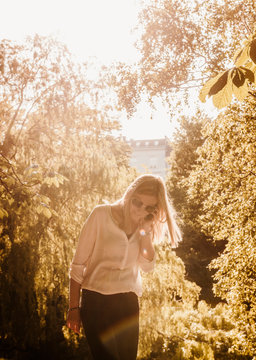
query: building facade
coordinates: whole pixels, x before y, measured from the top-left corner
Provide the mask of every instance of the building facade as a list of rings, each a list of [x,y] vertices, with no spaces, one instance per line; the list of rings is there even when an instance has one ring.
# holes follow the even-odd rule
[[[169,141],[166,137],[161,139],[137,140],[130,140],[126,142],[131,146],[132,151],[130,163],[131,166],[136,168],[140,174],[149,173],[162,176],[164,178],[166,177],[167,169],[167,157],[169,157],[171,149],[170,146]]]

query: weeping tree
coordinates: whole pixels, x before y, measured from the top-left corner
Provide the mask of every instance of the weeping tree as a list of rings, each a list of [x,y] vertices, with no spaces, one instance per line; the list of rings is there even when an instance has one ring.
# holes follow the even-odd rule
[[[77,238],[83,222],[96,203],[104,201],[111,201],[121,195],[128,182],[134,178],[135,173],[129,169],[129,148],[114,132],[118,133],[120,126],[109,100],[112,96],[101,78],[96,82],[88,80],[86,74],[89,66],[76,64],[65,46],[53,39],[36,36],[19,45],[4,39],[0,44],[1,64],[0,69],[1,103],[0,101],[1,125],[0,215],[1,253],[0,257],[1,297],[0,315],[1,327],[1,352],[13,356],[24,354],[24,359],[35,352],[35,356],[44,358],[47,351],[52,354],[69,343],[75,346],[72,335],[63,328],[67,306],[68,280],[68,270],[75,248]]]

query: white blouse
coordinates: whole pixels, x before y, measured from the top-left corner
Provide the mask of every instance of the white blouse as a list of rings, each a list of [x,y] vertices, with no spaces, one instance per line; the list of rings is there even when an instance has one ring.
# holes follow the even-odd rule
[[[146,272],[150,271],[154,268],[155,258],[151,261],[144,258],[140,251],[140,236],[138,230],[128,239],[126,234],[117,224],[113,219],[110,205],[98,205],[90,214],[82,229],[79,239],[77,249],[70,268],[70,277],[80,284],[82,288],[99,292],[103,294],[110,294],[128,292],[135,292],[138,296],[142,296],[142,287],[140,269]]]

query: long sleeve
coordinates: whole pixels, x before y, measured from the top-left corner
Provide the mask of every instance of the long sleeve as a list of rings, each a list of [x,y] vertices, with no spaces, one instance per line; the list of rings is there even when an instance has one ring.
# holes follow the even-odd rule
[[[156,259],[156,255],[155,253],[154,258],[153,257],[152,261],[147,260],[141,253],[139,255],[138,262],[141,269],[142,270],[145,272],[149,272],[153,270],[155,265]]]
[[[73,258],[70,269],[70,277],[74,280],[80,284],[82,284],[86,270],[86,267],[92,253],[97,235],[98,225],[97,227],[98,219],[98,212],[96,207],[91,213],[87,219],[81,231],[79,238],[77,247],[74,258]]]
[[[80,234],[76,251],[71,265],[70,276],[76,283],[80,284],[82,289],[94,291],[104,294],[110,294],[126,292],[135,292],[139,297],[142,293],[142,287],[140,270],[147,272],[153,270],[155,262],[155,257],[151,260],[151,254],[149,260],[143,256],[143,253],[140,248],[141,242],[136,232],[128,239],[126,233],[117,225],[112,216],[111,205],[98,205],[91,213],[82,229]]]

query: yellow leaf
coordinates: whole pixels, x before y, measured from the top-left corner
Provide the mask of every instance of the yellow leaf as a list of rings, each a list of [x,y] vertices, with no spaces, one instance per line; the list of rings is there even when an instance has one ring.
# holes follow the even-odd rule
[[[38,172],[36,168],[32,168],[32,167],[28,169],[26,173],[26,176],[29,177],[33,175],[39,174],[38,173]]]
[[[59,187],[59,183],[57,177],[53,177],[52,179],[52,183],[58,188]]]
[[[250,61],[246,64],[246,68],[247,68],[253,72],[255,72],[256,70],[256,65],[251,61]]]
[[[199,97],[199,98],[201,102],[205,102],[206,100],[206,96],[207,96],[209,92],[212,87],[217,81],[225,72],[226,71],[223,71],[213,78],[212,78],[206,82],[200,92]]]
[[[42,205],[38,205],[36,209],[36,212],[39,214],[41,214],[43,208]]]
[[[1,170],[5,172],[5,170],[9,170],[10,166],[9,164],[1,164]]]
[[[43,179],[43,183],[48,185],[51,186],[52,184],[52,177],[46,177]]]
[[[250,42],[247,41],[245,46],[241,49],[238,50],[235,54],[233,58],[234,62],[235,62],[235,66],[238,67],[244,65],[249,59],[249,52],[248,54]],[[240,56],[239,54],[240,52]]]
[[[5,209],[1,208],[0,209],[0,218],[3,219],[4,217],[8,217],[8,213]]]
[[[48,209],[47,205],[43,204],[41,204],[37,206],[36,211],[38,214],[42,214],[48,218],[50,218],[52,215],[51,211]]]
[[[233,84],[232,85],[232,89],[235,96],[239,101],[243,101],[248,94],[248,81],[246,80],[243,86],[239,87],[239,88]]]
[[[63,184],[65,180],[68,180],[66,177],[60,174],[58,174],[57,177],[60,184]]]
[[[57,187],[59,187],[59,183],[62,183],[62,179],[60,176],[60,178],[57,176],[53,176],[55,177],[48,177],[44,178],[43,183],[47,184],[48,186],[55,185]]]
[[[57,212],[55,210],[51,209],[52,216],[53,215],[57,217],[59,216]]]
[[[44,195],[40,195],[42,194],[38,195],[40,196],[40,200],[44,203],[48,205],[49,205],[50,201],[51,202],[50,198]]]
[[[5,178],[5,183],[9,186],[14,185],[16,182],[14,178],[9,176],[6,180]]]
[[[232,84],[231,75],[229,71],[226,87],[225,85],[222,90],[220,90],[217,94],[213,95],[213,102],[214,106],[220,109],[230,104],[232,100]]]
[[[246,64],[246,68],[250,70],[254,73],[254,83],[256,83],[256,65],[252,62],[251,61]]]
[[[13,198],[9,198],[8,201],[9,205],[12,205],[14,201],[14,199]]]
[[[42,211],[43,215],[47,217],[48,218],[50,218],[52,215],[50,210],[46,207],[44,207]]]

